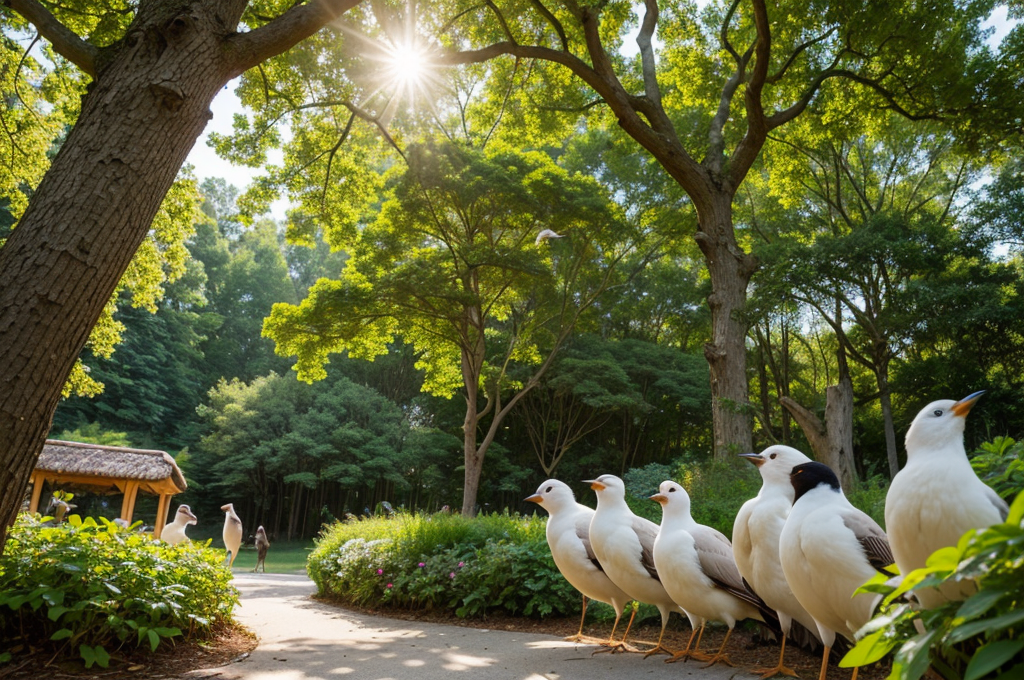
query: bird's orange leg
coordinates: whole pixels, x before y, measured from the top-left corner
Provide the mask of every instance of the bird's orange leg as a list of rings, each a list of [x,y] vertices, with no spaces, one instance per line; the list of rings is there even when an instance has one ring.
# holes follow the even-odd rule
[[[686,660],[693,658],[698,660],[705,661],[710,658],[699,651],[699,645],[704,629],[704,624],[698,629],[693,629],[685,650],[675,653],[670,658],[665,660],[666,663],[672,663],[682,659]],[[690,652],[695,635],[697,638],[697,648]]]
[[[857,680],[858,672],[859,671],[859,667],[854,667],[853,672],[851,679],[852,680]]]
[[[826,680],[829,655],[831,650],[831,646],[826,646],[824,649],[822,661],[819,674],[819,680]]]
[[[670,656],[674,656],[674,652],[664,647],[662,643],[667,621],[663,621],[661,631],[657,645],[653,648],[645,653],[644,658],[646,658],[654,654],[662,653],[667,654]]]
[[[582,633],[585,617],[587,607],[588,599],[584,594],[582,597],[582,608],[581,619],[578,633],[574,636],[569,636],[563,639],[566,641],[575,642],[580,642],[584,641],[584,637]]]
[[[729,628],[721,646],[717,653],[708,659],[708,663],[703,667],[706,668],[712,666],[718,663],[723,663],[729,666],[735,666],[728,657],[728,656],[723,653],[729,638],[733,630],[732,628]]]
[[[786,641],[787,637],[783,634],[781,646],[781,649],[777,666],[772,668],[758,668],[752,669],[752,672],[760,675],[763,680],[779,674],[794,677],[798,677],[795,671],[791,668],[785,666],[783,662],[785,653]]]
[[[621,640],[617,642],[614,639],[614,633],[618,623],[617,619],[610,636],[607,641],[600,643],[603,648],[595,650],[592,654],[607,652],[613,653],[620,652],[631,652],[636,653],[640,651],[626,642],[626,639],[636,614],[636,609],[633,609],[627,628]]]

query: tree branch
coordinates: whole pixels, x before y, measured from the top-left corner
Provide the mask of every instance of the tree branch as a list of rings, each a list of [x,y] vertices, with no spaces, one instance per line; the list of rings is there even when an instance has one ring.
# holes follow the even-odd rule
[[[550,10],[547,9],[540,0],[530,0],[531,3],[537,10],[553,28],[559,36],[563,51],[569,52],[569,45],[566,33],[561,23]]]
[[[754,65],[745,92],[745,104],[747,119],[747,130],[733,153],[730,169],[730,182],[733,188],[738,187],[754,162],[764,144],[769,128],[766,123],[762,100],[762,90],[767,78],[771,52],[771,30],[765,0],[752,0],[753,15],[757,38],[754,47]]]
[[[801,53],[810,47],[829,38],[838,28],[834,27],[822,35],[797,46],[787,60],[779,70],[767,78],[766,82],[770,84],[774,84],[778,82],[783,78],[785,74]]]
[[[269,23],[249,32],[232,34],[225,42],[230,77],[234,77],[272,57],[279,55],[318,31],[325,25],[358,4],[362,0],[314,0],[308,4],[294,5]],[[28,0],[10,0],[21,2]]]
[[[99,53],[97,48],[84,40],[60,22],[37,0],[0,0],[2,4],[12,9],[35,27],[41,36],[50,42],[56,52],[73,63],[92,78],[96,78],[96,59]]]
[[[657,26],[658,16],[658,7],[657,0],[645,0],[645,13],[639,33],[636,40],[640,50],[645,93],[647,97],[658,110],[662,109],[659,85],[657,81],[656,66],[651,40]]]

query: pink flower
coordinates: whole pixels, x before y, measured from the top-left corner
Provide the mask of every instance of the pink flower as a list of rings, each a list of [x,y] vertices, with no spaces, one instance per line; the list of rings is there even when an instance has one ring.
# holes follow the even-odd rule
[[[455,577],[455,573],[451,571],[449,575],[450,579],[454,579]]]
[[[390,589],[394,586],[393,585],[392,583],[388,583],[386,587],[388,588],[386,589]]]
[[[462,568],[464,566],[464,562],[459,561],[461,562],[458,563],[458,567]]]
[[[382,569],[378,569],[376,573],[379,575],[381,575],[383,574],[383,570]]]
[[[425,563],[424,562],[420,562],[419,564],[418,562],[418,567],[421,568],[425,567]]]

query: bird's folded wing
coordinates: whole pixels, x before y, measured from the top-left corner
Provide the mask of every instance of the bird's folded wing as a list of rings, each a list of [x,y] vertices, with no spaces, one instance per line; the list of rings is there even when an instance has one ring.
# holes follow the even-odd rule
[[[730,542],[723,534],[710,527],[698,526],[690,532],[694,539],[694,543],[702,571],[718,587],[758,608],[767,609],[767,605],[746,586],[736,566]]]
[[[654,544],[658,534],[658,526],[646,519],[636,516],[633,519],[632,528],[638,537],[641,545],[641,561],[643,566],[653,578],[660,582],[661,580],[655,565],[653,552]]]
[[[590,516],[580,516],[575,523],[575,531],[577,536],[580,540],[586,552],[588,558],[600,572],[604,570],[592,548],[589,534]]]
[[[895,562],[886,534],[869,516],[854,508],[850,509],[841,513],[841,517],[846,527],[852,531],[863,549],[869,562],[877,571],[885,573],[884,568]]]
[[[985,494],[988,499],[996,509],[999,514],[1001,521],[1005,522],[1009,513],[1009,506],[995,491],[986,485],[985,488]]]

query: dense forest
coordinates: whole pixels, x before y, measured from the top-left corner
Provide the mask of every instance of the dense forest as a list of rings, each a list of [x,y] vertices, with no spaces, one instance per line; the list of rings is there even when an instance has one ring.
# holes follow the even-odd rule
[[[992,3],[956,2],[938,11],[915,4],[823,12],[793,1],[781,12],[754,1],[677,6],[659,16],[657,4],[604,3],[599,6],[439,3],[434,17],[413,19],[414,5],[372,2],[244,72],[236,86],[246,113],[235,118],[234,134],[210,136],[220,156],[265,172],[247,188],[181,171],[72,370],[49,436],[168,450],[191,484],[182,500],[208,519],[232,501],[249,526],[264,524],[274,539],[314,536],[324,520],[385,509],[523,510],[521,502],[546,477],[574,480],[681,461],[706,461],[782,441],[836,465],[845,484],[884,483],[902,464],[902,434],[928,401],[988,391],[968,421],[968,445],[1024,431],[1024,166],[1021,149],[1024,32],[1010,14],[996,40],[986,25]],[[91,73],[63,52],[35,48],[22,19],[4,13],[4,107],[0,112],[9,145],[0,145],[0,242],[9,241],[50,164],[67,147]],[[125,16],[77,12],[75,2],[52,11],[104,45],[120,46]],[[287,220],[266,217],[272,201],[290,199]],[[280,7],[270,13],[246,12],[241,21],[261,28]]]

